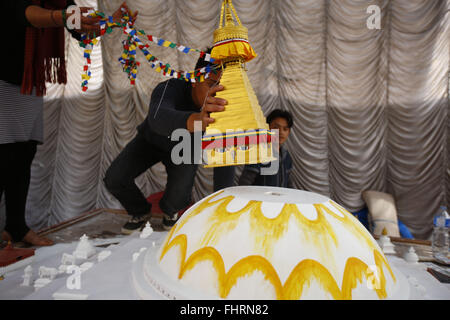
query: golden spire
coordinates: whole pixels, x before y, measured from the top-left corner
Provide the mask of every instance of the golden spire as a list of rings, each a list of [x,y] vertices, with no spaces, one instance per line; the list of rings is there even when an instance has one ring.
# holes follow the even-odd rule
[[[214,46],[210,55],[216,60],[227,60],[235,58],[241,58],[245,63],[256,57],[256,54],[248,41],[248,29],[242,25],[240,20],[235,10],[231,0],[224,0],[222,4],[221,15],[220,17],[219,28],[214,31]],[[236,21],[235,24],[234,17]]]
[[[231,3],[231,2],[230,0],[230,5],[226,6],[226,21],[225,25],[228,26],[234,25],[232,16],[230,7]]]
[[[235,10],[231,0],[223,0],[220,19],[219,28],[214,31],[214,45],[210,56],[223,66],[220,83],[225,87],[223,91],[217,92],[216,97],[222,98],[228,101],[223,112],[212,113],[211,117],[216,121],[208,126],[202,141],[202,148],[206,151],[207,161],[207,167],[224,166],[266,162],[275,160],[272,155],[271,132],[262,111],[242,63],[252,60],[256,55],[248,41],[248,29],[242,25]]]

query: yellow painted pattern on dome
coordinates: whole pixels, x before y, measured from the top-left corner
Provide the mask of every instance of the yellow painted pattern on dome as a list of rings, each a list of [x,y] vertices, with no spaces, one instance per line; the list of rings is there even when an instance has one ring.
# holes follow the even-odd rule
[[[368,272],[368,267],[366,263],[356,258],[352,257],[347,260],[343,276],[342,291],[342,297],[347,300],[352,299],[352,290],[357,287],[358,282],[362,283],[364,274],[367,278],[368,275],[367,270]],[[385,298],[384,296],[380,296],[377,291],[379,298]]]
[[[275,290],[277,299],[283,299],[283,290],[281,282],[277,273],[275,269],[272,265],[268,260],[261,256],[256,255],[252,255],[244,258],[240,260],[230,269],[225,278],[221,292],[221,297],[226,298],[232,288],[237,282],[239,278],[250,275],[255,271],[259,271],[263,273],[265,277],[273,286]]]
[[[194,268],[199,262],[204,261],[212,261],[213,267],[216,272],[218,276],[218,283],[221,289],[225,280],[225,266],[222,258],[220,254],[217,250],[212,247],[205,247],[198,250],[190,256],[188,260],[184,263],[180,269],[179,278],[182,279],[186,272]]]
[[[205,228],[206,231],[203,236],[201,241],[201,245],[205,246],[215,244],[220,240],[223,235],[227,233],[236,228],[239,222],[239,218],[244,214],[254,210],[255,206],[258,205],[258,201],[251,201],[243,208],[235,212],[228,211],[227,208],[228,204],[234,199],[233,195],[222,199],[223,202],[214,210],[208,220],[209,226]]]
[[[209,218],[209,225],[205,229],[207,230],[201,242],[201,246],[216,245],[223,236],[237,227],[241,216],[248,213],[250,216],[249,220],[252,234],[254,234],[255,250],[268,257],[272,256],[275,244],[286,232],[289,226],[289,222],[292,216],[298,225],[300,230],[304,230],[304,236],[318,247],[326,251],[331,251],[331,244],[334,244],[334,249],[337,245],[337,241],[336,236],[331,227],[322,214],[318,215],[317,220],[309,220],[302,215],[295,204],[285,204],[280,214],[273,218],[265,217],[261,209],[262,201],[251,201],[243,208],[235,212],[231,212],[227,210],[227,205],[235,198],[231,196],[223,198],[223,202],[216,208]]]
[[[233,265],[226,274],[225,267],[223,259],[218,251],[211,247],[205,247],[200,249],[195,252],[186,260],[187,239],[185,235],[179,235],[163,248],[160,260],[162,260],[169,249],[177,245],[181,248],[181,257],[180,272],[178,278],[182,279],[187,271],[194,269],[197,264],[202,261],[211,261],[214,269],[217,273],[218,295],[225,299],[241,277],[252,275],[255,271],[259,271],[264,275],[265,279],[271,283],[275,291],[277,299],[292,300],[296,300],[301,298],[305,286],[309,287],[313,279],[316,279],[322,286],[325,292],[330,293],[335,300],[352,299],[352,291],[357,285],[363,281],[363,276],[367,279],[369,275],[369,268],[364,262],[357,258],[353,257],[348,258],[346,264],[343,275],[342,290],[338,286],[336,281],[328,270],[320,263],[311,259],[306,259],[302,261],[294,267],[283,286],[275,269],[270,262],[262,256],[254,255],[243,258]],[[383,271],[382,264],[386,266],[390,272],[395,281],[395,278],[387,262],[377,250],[373,251],[375,263],[379,271],[378,287],[374,289],[380,299],[385,299],[387,295],[385,287],[386,281]]]
[[[301,298],[305,286],[309,287],[312,279],[316,279],[323,287],[326,292],[330,293],[335,300],[339,300],[342,299],[342,294],[335,280],[328,270],[321,264],[314,260],[306,259],[297,264],[287,279],[283,287],[284,293],[283,295],[285,300],[297,300]]]
[[[384,255],[377,250],[375,250],[374,253],[375,263],[380,269],[383,279],[384,279],[384,273],[382,268],[382,264],[384,264],[390,273],[391,277],[396,283],[396,279],[393,272]]]
[[[221,191],[200,202],[194,209],[186,214],[171,230],[162,249],[160,261],[170,249],[177,245],[181,248],[181,261],[179,277],[181,279],[187,271],[192,269],[201,261],[207,260],[211,261],[218,275],[219,295],[223,298],[227,297],[230,290],[242,276],[250,274],[257,270],[261,271],[274,287],[278,299],[298,299],[302,294],[304,285],[309,286],[311,279],[315,278],[334,299],[352,299],[352,291],[357,285],[357,281],[361,282],[364,276],[367,280],[369,269],[367,264],[357,258],[351,257],[347,260],[343,275],[342,289],[339,288],[330,271],[317,261],[309,259],[302,260],[291,272],[283,287],[277,273],[270,262],[266,257],[271,257],[276,241],[285,234],[292,218],[309,241],[323,252],[330,252],[330,258],[333,253],[332,247],[338,248],[338,240],[331,226],[326,218],[327,215],[341,221],[343,226],[358,239],[367,245],[369,250],[373,252],[375,264],[380,269],[379,280],[379,287],[375,290],[379,298],[383,299],[387,297],[385,286],[386,280],[383,271],[383,265],[387,268],[394,282],[397,281],[386,259],[378,249],[375,241],[366,233],[351,221],[354,217],[348,212],[330,200],[329,203],[338,210],[342,215],[337,214],[322,204],[314,204],[317,214],[317,219],[313,220],[307,218],[301,213],[296,204],[285,204],[281,210],[280,214],[273,218],[265,217],[261,209],[262,201],[250,200],[243,208],[234,212],[228,211],[227,207],[235,197],[231,195],[215,200],[224,191]],[[239,219],[246,213],[250,214],[249,221],[256,248],[262,255],[251,255],[240,260],[233,265],[228,273],[225,273],[224,262],[219,252],[212,247],[226,234],[236,228],[239,223]],[[186,234],[180,234],[171,240],[194,217],[207,210],[209,215],[205,231],[201,238],[200,249],[195,251],[186,262],[187,242]]]
[[[175,225],[177,233],[191,219],[208,208],[217,205],[211,214],[208,220],[209,224],[205,229],[200,245],[205,246],[215,245],[224,235],[237,227],[240,217],[246,213],[250,214],[250,226],[252,230],[252,234],[261,236],[254,237],[255,245],[255,249],[260,253],[268,257],[272,256],[275,244],[287,231],[291,217],[293,217],[300,230],[304,230],[303,235],[326,255],[331,255],[334,249],[338,244],[337,238],[331,226],[327,220],[322,210],[318,210],[316,220],[310,220],[303,215],[295,204],[285,204],[280,214],[273,218],[265,217],[261,209],[262,202],[253,200],[248,202],[242,209],[234,212],[227,210],[227,207],[234,198],[234,196],[227,196],[218,200],[210,201],[219,194],[210,197],[205,200],[182,220],[179,225]],[[338,216],[329,210],[325,212]]]
[[[361,283],[363,280],[363,274],[367,280],[370,275],[369,266],[362,261],[356,258],[349,258],[347,261],[344,273],[343,284],[343,299],[352,299],[352,291],[357,285],[357,280]],[[380,299],[384,299],[387,297],[386,286],[386,280],[383,269],[383,264],[387,268],[394,282],[396,282],[396,279],[387,261],[383,256],[378,250],[373,250],[374,256],[375,264],[379,273],[378,282],[375,287],[375,291]]]
[[[358,220],[349,212],[338,205],[333,201],[329,199],[329,203],[339,211],[344,217],[341,217],[325,206],[321,204],[315,205],[316,209],[319,211],[324,211],[331,215],[337,219],[343,222],[343,226],[352,234],[357,238],[364,241],[369,248],[369,249],[374,250],[378,249],[377,244],[371,236],[365,229],[358,226]]]
[[[179,235],[169,243],[167,241],[162,250],[160,261],[170,249],[175,246],[179,246],[180,248],[181,255],[180,260],[180,273],[186,261],[187,243],[187,239],[186,235],[183,234]]]

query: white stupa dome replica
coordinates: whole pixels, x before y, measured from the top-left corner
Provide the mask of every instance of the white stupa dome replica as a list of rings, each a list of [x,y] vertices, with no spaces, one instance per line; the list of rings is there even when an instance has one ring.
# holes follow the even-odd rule
[[[246,187],[242,186],[223,189],[199,201],[184,214],[171,230],[161,247],[148,250],[133,269],[133,281],[137,292],[143,299],[154,297],[155,291],[164,297],[172,299],[407,299],[409,295],[409,286],[405,277],[390,266],[380,247],[363,225],[350,213],[330,199],[314,193],[291,189],[267,187]]]

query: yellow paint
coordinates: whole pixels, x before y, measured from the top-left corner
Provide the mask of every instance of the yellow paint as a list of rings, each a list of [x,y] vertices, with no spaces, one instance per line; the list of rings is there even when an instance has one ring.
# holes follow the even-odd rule
[[[328,222],[326,218],[323,210],[317,210],[317,218],[314,220],[310,220],[303,215],[295,204],[286,204],[282,209],[281,213],[274,218],[267,218],[262,212],[261,208],[262,202],[253,200],[248,202],[242,209],[234,212],[227,210],[227,207],[234,198],[234,196],[228,196],[214,201],[213,199],[220,195],[223,191],[204,200],[179,223],[171,230],[178,233],[188,221],[208,208],[218,205],[211,214],[208,220],[208,225],[204,229],[205,231],[201,241],[200,246],[209,246],[217,244],[220,239],[227,233],[236,228],[242,215],[249,213],[251,218],[249,218],[252,235],[254,233],[255,249],[257,252],[269,257],[272,256],[275,244],[287,231],[291,217],[294,217],[299,229],[304,231],[303,235],[320,250],[327,255],[332,255],[334,250],[338,245],[338,240],[331,226]],[[337,215],[325,207],[327,213],[337,216]],[[170,241],[171,235],[168,238]]]
[[[174,246],[179,246],[181,250],[180,272],[178,278],[182,279],[187,272],[193,269],[200,261],[211,261],[214,269],[217,275],[218,293],[220,297],[225,299],[241,277],[252,275],[255,271],[259,271],[264,275],[265,279],[271,283],[275,291],[277,299],[293,300],[297,300],[301,298],[305,286],[309,287],[311,283],[312,279],[316,279],[322,286],[324,291],[330,293],[335,300],[348,299],[352,299],[352,292],[358,283],[362,283],[363,277],[368,278],[368,266],[364,262],[357,258],[351,257],[347,260],[343,275],[342,290],[339,289],[336,281],[328,270],[320,263],[311,259],[306,259],[300,262],[291,272],[283,286],[275,269],[270,262],[262,256],[254,255],[243,258],[233,265],[226,274],[225,267],[223,259],[218,251],[211,247],[205,247],[200,249],[195,252],[186,260],[187,239],[185,235],[179,235],[163,248],[160,260],[162,260],[167,252]],[[386,281],[381,264],[385,264],[390,272],[392,277],[396,281],[392,271],[380,252],[374,251],[375,264],[379,268],[380,272],[378,281],[380,286],[374,289],[380,299],[385,299],[387,295],[385,287]]]
[[[262,202],[251,200],[243,208],[234,212],[228,211],[227,207],[235,197],[231,195],[215,200],[223,191],[206,198],[172,228],[162,248],[160,261],[172,247],[178,246],[181,253],[179,279],[183,278],[187,271],[192,270],[200,261],[211,261],[214,269],[218,276],[218,295],[223,298],[227,297],[231,289],[241,277],[249,275],[258,270],[264,274],[265,278],[273,285],[278,299],[297,299],[301,298],[304,286],[310,286],[311,280],[316,279],[326,292],[330,293],[334,299],[351,299],[353,290],[359,283],[368,278],[370,269],[367,264],[355,257],[348,258],[344,269],[341,290],[328,269],[316,260],[306,259],[300,262],[294,267],[283,286],[276,271],[267,257],[271,257],[276,243],[288,230],[290,219],[297,223],[300,230],[309,243],[313,243],[322,255],[328,254],[331,260],[338,245],[338,239],[330,224],[327,220],[327,216],[331,216],[341,222],[344,227],[358,239],[367,245],[369,250],[373,252],[375,264],[379,271],[379,286],[374,289],[380,299],[386,298],[386,280],[383,270],[383,265],[387,268],[394,282],[397,281],[386,259],[370,235],[353,222],[354,217],[348,212],[330,200],[331,205],[335,207],[343,216],[337,214],[322,204],[313,204],[317,212],[317,218],[312,221],[303,215],[295,204],[285,204],[279,215],[273,218],[268,218],[263,215],[261,208]],[[246,213],[250,215],[249,219],[251,232],[254,236],[248,239],[254,242],[256,254],[244,258],[235,263],[226,274],[223,259],[218,251],[212,247],[225,235],[237,227],[240,218]],[[210,213],[197,250],[186,260],[188,237],[184,234],[178,234],[191,219],[206,210]]]
[[[277,299],[282,299],[283,295],[283,289],[278,275],[276,271],[272,265],[268,260],[263,257],[255,255],[251,255],[240,260],[230,269],[225,278],[225,282],[221,286],[221,297],[226,298],[232,288],[237,282],[239,278],[249,275],[258,270],[265,275],[265,279],[269,281],[273,286],[275,290]]]
[[[396,281],[396,279],[392,270],[386,259],[382,253],[377,250],[374,250],[374,256],[375,262],[377,266],[380,270],[382,277],[384,280],[384,275],[382,266],[385,265],[395,283]]]
[[[357,258],[352,257],[352,258],[347,259],[343,275],[342,288],[342,299],[348,300],[352,300],[352,290],[355,289],[358,283],[362,283],[364,275],[367,278],[368,267],[366,263]],[[379,298],[385,298],[380,296],[379,296]]]
[[[367,264],[356,258],[349,258],[347,261],[344,273],[343,282],[343,299],[352,299],[352,291],[357,285],[356,280],[358,280],[361,284],[362,280],[362,276],[365,275],[365,279],[368,279],[369,273],[369,268]],[[375,264],[379,272],[378,285],[375,289],[379,299],[384,299],[387,297],[386,286],[386,279],[383,270],[383,263],[389,271],[394,282],[396,282],[396,279],[386,259],[378,250],[373,250],[374,256]]]
[[[170,249],[175,246],[179,246],[180,248],[181,255],[180,260],[180,274],[185,264],[187,247],[187,239],[186,235],[182,234],[182,235],[177,236],[171,243],[164,246],[162,251],[160,261]]]
[[[191,255],[187,261],[182,260],[178,279],[182,279],[185,274],[196,266],[200,261],[211,261],[214,269],[218,276],[218,281],[219,297],[226,298],[233,286],[237,283],[238,279],[244,276],[249,275],[256,271],[262,272],[267,280],[274,286],[278,300],[282,298],[282,286],[279,278],[274,268],[268,260],[260,256],[249,256],[240,260],[225,274],[225,266],[222,258],[219,252],[215,249],[211,247],[204,247]],[[186,238],[179,235],[169,245],[167,250],[163,250],[162,254],[160,258],[162,260],[169,249],[175,245],[179,245],[184,251],[187,245]],[[182,256],[184,259],[186,252],[182,252]]]
[[[180,269],[179,279],[182,279],[186,272],[194,268],[199,262],[204,261],[212,261],[213,267],[216,272],[218,276],[218,283],[223,285],[225,278],[225,268],[223,260],[219,252],[215,249],[211,247],[205,247],[192,254],[186,262]]]
[[[347,230],[349,232],[359,240],[364,241],[371,251],[379,249],[377,244],[369,233],[363,228],[362,228],[357,224],[353,221],[358,221],[352,214],[347,211],[343,209],[337,204],[330,200],[329,203],[339,211],[344,217],[339,216],[334,213],[329,209],[322,204],[314,205],[318,211],[322,210],[326,212],[342,222],[342,226],[344,226]]]
[[[342,294],[335,280],[328,270],[321,264],[315,260],[305,259],[298,264],[293,270],[283,286],[283,297],[287,300],[297,300],[301,298],[304,286],[309,287],[312,279],[315,278],[323,287],[324,291],[330,293],[335,300],[341,299]]]
[[[175,232],[176,228],[174,227],[172,228],[171,228],[165,241],[163,244],[162,249],[163,247],[161,257],[165,254],[164,250],[167,249],[166,251],[170,248],[166,248],[168,247],[168,244],[170,240]]]

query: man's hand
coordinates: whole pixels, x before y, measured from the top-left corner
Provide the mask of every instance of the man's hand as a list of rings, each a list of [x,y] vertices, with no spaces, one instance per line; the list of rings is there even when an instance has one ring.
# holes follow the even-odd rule
[[[100,35],[100,23],[101,17],[84,16],[86,13],[95,9],[88,7],[80,7],[81,14],[81,28],[77,31],[80,33],[85,33],[89,35],[89,37],[98,36]],[[137,17],[138,11],[132,14],[127,5],[124,1],[121,6],[114,12],[112,16],[115,23],[120,23],[123,16],[122,10],[120,9],[124,8],[130,17],[132,23],[134,23]]]
[[[215,120],[209,116],[211,112],[220,112],[225,110],[225,106],[228,102],[224,99],[218,98],[215,97],[216,92],[224,90],[224,88],[221,84],[210,89],[204,105],[200,113],[195,113],[190,116],[187,121],[187,128],[190,132],[194,132],[194,121],[202,121],[202,131],[204,131],[209,124],[214,122]]]
[[[85,16],[86,13],[94,9],[90,7],[80,7],[81,15],[81,24],[80,29],[76,30],[78,32],[84,34],[88,34],[89,37],[93,37],[93,35],[99,36],[100,34],[100,27],[99,22],[101,19],[101,17],[97,17]]]
[[[123,16],[122,9],[123,7],[128,15],[129,15],[131,23],[132,23],[133,25],[136,20],[138,13],[138,11],[137,11],[133,13],[128,7],[126,3],[127,2],[123,2],[121,6],[114,12],[112,16],[115,23],[120,23]]]

